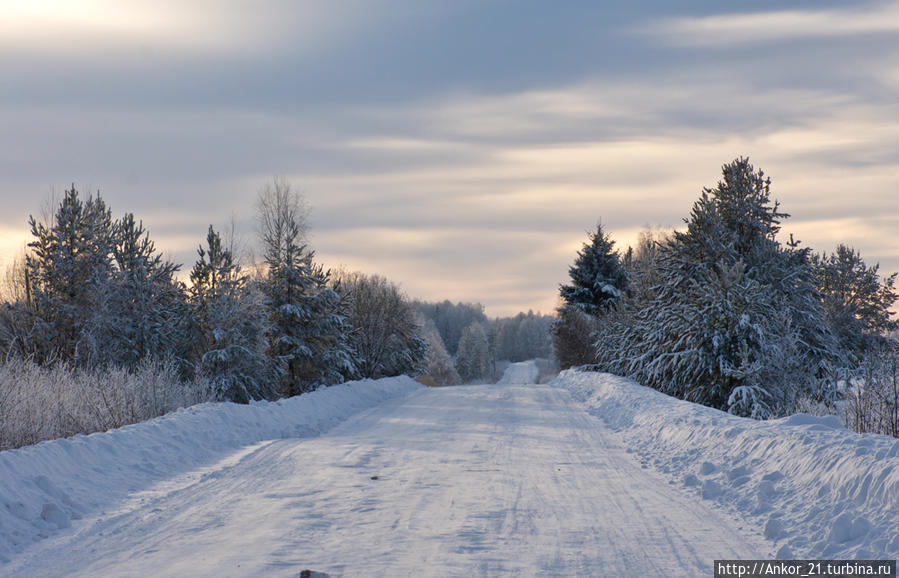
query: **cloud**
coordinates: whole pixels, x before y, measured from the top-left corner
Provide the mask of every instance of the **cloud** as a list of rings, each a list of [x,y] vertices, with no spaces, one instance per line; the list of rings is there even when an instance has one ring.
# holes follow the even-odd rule
[[[714,46],[752,44],[775,41],[802,39],[828,38],[877,34],[899,34],[899,2],[884,2],[846,8],[787,10],[727,14],[693,17],[681,17],[658,20],[644,28],[641,32],[659,38],[666,43],[684,46]]]
[[[366,3],[350,0],[324,4],[310,0],[271,0],[263,6],[247,0],[155,0],[151,2],[142,0],[5,0],[0,21],[0,47],[14,51],[19,59],[29,55],[67,62],[77,60],[82,66],[100,66],[113,62],[152,67],[159,62],[192,58],[223,57],[235,58],[241,61],[281,52],[295,57],[312,58],[365,25]],[[383,0],[370,3],[369,8],[385,7]]]
[[[82,192],[99,188],[116,215],[132,210],[146,224],[158,246],[189,269],[209,222],[220,228],[235,214],[241,237],[253,239],[253,203],[259,187],[276,174],[284,174],[312,203],[312,243],[325,263],[387,274],[415,297],[483,301],[492,313],[551,308],[576,251],[600,218],[622,249],[635,241],[643,225],[678,226],[703,187],[716,185],[721,164],[745,154],[774,178],[774,194],[793,216],[784,226],[817,250],[830,250],[838,240],[852,243],[887,270],[899,270],[899,253],[892,236],[899,178],[899,141],[894,4],[654,20],[647,28],[661,43],[611,28],[634,24],[634,15],[553,11],[554,23],[547,29],[540,9],[526,9],[528,20],[495,27],[510,17],[503,3],[431,3],[409,11],[397,0],[318,2],[274,1],[263,10],[250,1],[146,2],[91,0],[42,15],[33,8],[56,5],[38,0],[0,23],[0,63],[10,90],[0,93],[0,195],[4,204],[0,227],[14,239],[49,190],[75,183]],[[688,44],[697,38],[718,50],[670,50],[670,44]],[[786,51],[779,40],[804,39]]]
[[[581,83],[549,91],[530,91],[500,95],[456,95],[433,102],[381,110],[396,132],[370,135],[353,151],[379,155],[378,170],[351,175],[331,174],[306,175],[321,230],[315,242],[325,256],[349,256],[350,249],[333,250],[337,238],[356,239],[357,228],[367,226],[444,231],[441,242],[413,236],[403,240],[387,234],[381,247],[376,228],[355,245],[355,266],[370,271],[393,271],[417,295],[469,299],[480,290],[480,299],[499,312],[515,306],[501,299],[502,291],[486,288],[487,279],[505,274],[534,281],[541,309],[549,308],[586,231],[600,219],[622,248],[634,243],[644,225],[679,226],[704,185],[712,188],[720,177],[719,166],[745,154],[774,178],[773,194],[793,217],[784,223],[784,233],[795,232],[806,245],[820,251],[833,249],[839,241],[855,245],[870,262],[881,261],[884,271],[899,270],[899,253],[892,242],[882,242],[896,222],[877,218],[898,213],[894,195],[899,186],[899,122],[893,105],[840,89],[757,89],[750,83],[731,78],[693,83],[674,74],[637,83]],[[465,255],[492,259],[482,267],[466,262]],[[517,248],[502,243],[517,236],[523,240]],[[513,264],[516,249],[528,263]],[[451,271],[481,284],[462,283]],[[535,232],[545,250],[536,250]]]

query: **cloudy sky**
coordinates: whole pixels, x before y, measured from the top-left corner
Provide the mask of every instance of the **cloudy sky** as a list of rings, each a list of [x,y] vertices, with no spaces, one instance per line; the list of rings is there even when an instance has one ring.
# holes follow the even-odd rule
[[[0,0],[0,268],[20,253],[27,238],[26,219],[73,182],[80,191],[100,191],[115,214],[131,211],[143,220],[160,250],[189,269],[210,222],[221,229],[234,217],[239,235],[252,246],[254,203],[259,188],[279,174],[305,193],[311,207],[312,244],[324,264],[386,274],[414,297],[483,302],[492,316],[552,308],[576,251],[599,220],[622,247],[633,242],[644,226],[679,226],[704,186],[715,186],[723,164],[743,154],[772,177],[774,195],[791,216],[783,228],[820,252],[847,242],[887,273],[899,270],[899,2],[769,1],[746,2],[433,0]]]

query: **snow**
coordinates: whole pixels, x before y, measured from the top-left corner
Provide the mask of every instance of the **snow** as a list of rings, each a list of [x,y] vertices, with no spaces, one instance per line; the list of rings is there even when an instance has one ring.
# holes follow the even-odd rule
[[[327,431],[353,414],[390,398],[407,394],[423,386],[408,377],[348,383],[277,402],[255,402],[248,405],[225,403],[198,405],[149,421],[108,432],[51,441],[28,447],[0,453],[0,565],[28,547],[81,519],[109,511],[137,492],[146,491],[155,484],[198,469],[227,457],[229,453],[265,440],[306,437]]]
[[[498,382],[498,384],[521,384],[536,383],[539,372],[536,362],[533,359],[528,361],[513,363],[506,368],[503,375]]]
[[[459,576],[530,575],[685,576],[710,575],[712,558],[759,558],[767,546],[759,531],[742,532],[735,521],[641,466],[603,423],[590,415],[564,389],[545,385],[493,385],[423,388],[358,413],[322,436],[264,441],[229,456],[228,460],[132,496],[121,508],[76,523],[25,552],[7,565],[8,575],[131,576],[157,575],[174,576],[297,576],[304,568],[338,576]]]
[[[780,557],[810,559],[899,559],[899,439],[870,434],[858,435],[843,428],[836,416],[821,417],[799,414],[777,420],[759,421],[737,417],[717,410],[677,400],[623,378],[601,373],[579,373],[568,371],[553,383],[569,391],[619,436],[640,461],[714,506],[737,513],[771,540]]]
[[[305,569],[336,575],[657,575],[680,576],[710,575],[712,559],[809,558],[897,558],[899,548],[899,440],[845,431],[834,419],[800,415],[762,423],[687,403],[609,374],[566,372],[549,385],[514,383],[532,381],[532,363],[509,367],[504,384],[426,388],[406,378],[356,382],[273,403],[207,404],[108,433],[83,436],[0,453],[0,574],[13,576],[244,575],[295,576]]]

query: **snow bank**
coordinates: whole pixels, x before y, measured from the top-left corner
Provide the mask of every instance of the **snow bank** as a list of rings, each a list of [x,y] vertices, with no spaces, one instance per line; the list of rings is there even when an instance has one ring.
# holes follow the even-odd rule
[[[500,384],[536,384],[539,371],[535,360],[530,360],[525,362],[511,363],[505,370],[503,375],[497,383]]]
[[[629,380],[603,373],[565,371],[552,384],[567,389],[610,428],[618,432],[644,465],[661,471],[700,497],[734,510],[759,528],[774,544],[774,551],[779,558],[826,559],[899,559],[899,439],[870,434],[858,435],[843,428],[837,418],[800,415],[764,422],[733,416],[720,411],[675,399]]]
[[[249,405],[226,403],[208,403],[181,410],[153,420],[107,432],[51,441],[20,449],[0,452],[0,563],[9,561],[10,555],[87,515],[114,507],[131,493],[146,489],[153,484],[220,459],[242,447],[270,439],[311,436],[328,430],[354,414],[388,399],[405,395],[423,386],[408,377],[346,383],[278,402],[256,402]]]

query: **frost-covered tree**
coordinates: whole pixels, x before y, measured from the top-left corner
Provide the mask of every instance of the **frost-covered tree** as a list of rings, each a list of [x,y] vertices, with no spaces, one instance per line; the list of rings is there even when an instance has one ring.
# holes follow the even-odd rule
[[[459,341],[458,352],[456,356],[455,365],[457,372],[464,382],[473,382],[485,379],[490,374],[490,347],[486,333],[482,324],[477,322],[472,322],[464,331]]]
[[[459,341],[465,329],[473,322],[478,322],[486,325],[488,321],[482,303],[454,303],[447,300],[439,303],[430,303],[418,301],[413,303],[424,317],[433,321],[442,338],[449,353],[455,357],[457,353]]]
[[[422,329],[416,318],[416,311],[397,286],[384,277],[354,272],[339,275],[334,287],[348,303],[348,324],[352,327],[351,344],[356,354],[358,371],[362,377],[374,379],[405,374],[414,375],[424,372],[428,353],[427,344],[422,337]]]
[[[190,275],[190,296],[193,320],[197,334],[196,345],[198,360],[198,374],[208,380],[221,398],[243,403],[256,399],[271,399],[276,397],[276,386],[281,376],[281,365],[267,355],[270,322],[266,313],[265,298],[258,284],[251,281],[234,261],[231,249],[223,247],[220,236],[210,224],[207,235],[207,247],[198,247],[198,259]]]
[[[602,225],[598,223],[596,232],[589,235],[589,239],[578,253],[574,263],[569,269],[571,285],[560,285],[560,294],[565,306],[581,310],[590,315],[599,316],[610,308],[627,288],[628,282],[626,273],[621,265],[619,253],[614,249],[614,241],[602,230]]]
[[[635,377],[643,383],[672,394],[743,415],[763,418],[789,411],[799,396],[827,396],[822,389],[827,370],[834,357],[835,343],[827,328],[814,284],[809,252],[791,241],[785,247],[775,239],[781,219],[787,217],[770,198],[770,181],[743,157],[723,167],[723,179],[715,189],[705,189],[686,222],[686,231],[678,232],[660,246],[657,259],[659,283],[653,290],[655,295],[622,330],[615,351],[600,347],[600,364],[610,370]]]
[[[426,319],[419,314],[419,322],[423,327],[423,337],[428,347],[427,368],[428,373],[438,385],[456,385],[461,383],[461,378],[453,365],[453,361],[446,349],[442,339],[432,320]]]
[[[99,195],[83,201],[73,185],[65,194],[49,223],[41,223],[31,215],[29,223],[34,240],[30,242],[25,267],[30,298],[28,305],[34,323],[28,335],[32,342],[26,349],[40,363],[55,359],[85,362],[88,354],[82,350],[84,331],[93,313],[99,309],[97,299],[105,293],[105,285],[110,277],[113,265],[111,255],[114,227],[109,210]]]
[[[526,313],[520,313],[512,317],[500,318],[494,320],[492,324],[495,332],[495,359],[516,362],[539,358],[549,358],[552,354],[552,343],[551,330],[555,317],[542,315],[530,311]]]
[[[90,345],[93,358],[122,367],[134,366],[141,360],[156,357],[178,359],[183,366],[189,327],[187,306],[182,284],[174,277],[180,266],[164,260],[141,222],[136,221],[133,214],[128,213],[115,222],[112,247],[113,269],[107,282],[101,290],[104,305],[94,312],[90,325]]]
[[[285,364],[286,370],[283,382],[283,393],[288,396],[296,395],[323,385],[339,383],[357,373],[349,340],[350,327],[347,322],[346,304],[328,284],[329,273],[313,262],[314,254],[303,242],[305,234],[305,206],[301,196],[284,181],[276,180],[273,186],[267,187],[259,194],[258,207],[260,232],[267,272],[264,285],[273,324],[269,350],[271,355]]]
[[[897,300],[895,284],[897,273],[881,278],[878,264],[869,267],[857,251],[841,243],[834,253],[814,256],[817,289],[821,294],[829,326],[838,339],[841,351],[845,353],[851,362],[858,363],[868,351],[883,345],[887,335],[899,327],[899,323],[892,316],[891,309]]]

